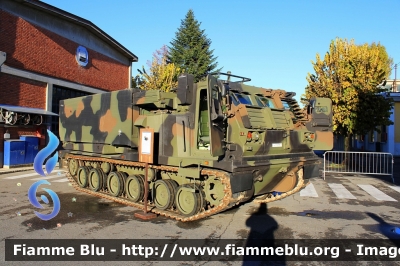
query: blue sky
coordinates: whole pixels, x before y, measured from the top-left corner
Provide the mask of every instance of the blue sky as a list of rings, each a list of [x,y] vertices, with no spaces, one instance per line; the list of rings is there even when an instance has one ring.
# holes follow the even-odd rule
[[[289,0],[285,1],[255,0],[240,1],[226,0],[213,1],[209,0],[195,1],[184,0],[160,1],[115,0],[111,1],[99,0],[43,0],[47,3],[89,20],[123,45],[139,58],[139,62],[133,64],[133,75],[137,74],[136,68],[147,67],[146,62],[152,58],[152,53],[163,45],[169,45],[189,9],[193,9],[196,19],[201,23],[201,27],[212,41],[211,47],[223,72],[231,71],[235,75],[251,78],[250,85],[296,92],[296,98],[299,99],[307,84],[306,77],[308,72],[313,73],[311,60],[315,60],[317,52],[322,56],[328,51],[330,41],[337,37],[355,40],[356,44],[378,42],[385,46],[389,55],[396,63],[400,63],[399,10],[400,10],[400,0],[337,0],[333,1]],[[399,64],[397,78],[400,78],[400,64]],[[390,78],[395,78],[393,70]]]

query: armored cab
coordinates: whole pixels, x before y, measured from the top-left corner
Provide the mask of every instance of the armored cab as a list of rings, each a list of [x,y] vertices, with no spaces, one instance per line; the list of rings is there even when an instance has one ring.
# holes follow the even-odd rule
[[[191,74],[179,76],[178,87],[169,92],[129,89],[65,100],[60,102],[60,138],[64,146],[59,156],[66,162],[70,179],[79,190],[143,209],[143,200],[147,199],[152,212],[184,221],[196,220],[222,211],[242,202],[254,199],[260,202],[267,202],[285,197],[300,190],[304,179],[319,175],[319,162],[312,150],[322,143],[327,148],[333,140],[331,133],[331,103],[329,99],[313,99],[303,112],[293,98],[293,93],[245,85],[250,79],[229,74],[218,73],[219,77],[228,77],[224,80],[210,74],[196,84]],[[149,193],[145,194],[145,185],[149,186]],[[239,79],[235,83],[231,78]]]

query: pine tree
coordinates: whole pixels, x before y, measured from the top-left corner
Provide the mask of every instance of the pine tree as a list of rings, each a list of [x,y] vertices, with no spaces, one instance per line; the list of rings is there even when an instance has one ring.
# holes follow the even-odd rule
[[[181,21],[181,25],[175,34],[175,38],[170,43],[168,58],[170,62],[174,63],[182,69],[184,69],[186,73],[193,74],[196,82],[203,76],[207,74],[207,73],[220,71],[220,69],[216,69],[218,64],[216,61],[217,57],[213,57],[214,50],[210,50],[211,42],[205,33],[205,31],[200,29],[201,24],[196,20],[192,9],[190,9],[186,15],[185,19]]]

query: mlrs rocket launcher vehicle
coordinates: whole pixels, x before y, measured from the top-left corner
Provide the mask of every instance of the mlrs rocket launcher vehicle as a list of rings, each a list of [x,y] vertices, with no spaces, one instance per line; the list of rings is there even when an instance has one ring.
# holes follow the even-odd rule
[[[299,191],[303,186],[305,179],[319,175],[319,161],[313,150],[331,149],[333,144],[331,108],[331,100],[323,98],[313,98],[304,112],[293,98],[294,93],[251,86],[244,84],[251,79],[218,72],[218,78],[211,74],[194,84],[193,75],[185,74],[179,77],[177,88],[167,92],[152,90],[129,89],[64,100],[60,102],[60,116],[59,132],[63,147],[59,154],[68,170],[68,177],[77,190],[144,210],[144,199],[148,200],[148,211],[183,221],[193,221],[221,212],[235,205],[252,199],[262,203],[280,199]],[[149,189],[145,196],[145,184]],[[230,78],[240,80],[234,82]]]

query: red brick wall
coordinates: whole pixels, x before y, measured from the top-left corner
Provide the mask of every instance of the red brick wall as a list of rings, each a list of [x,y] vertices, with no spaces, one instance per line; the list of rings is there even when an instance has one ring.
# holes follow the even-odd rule
[[[0,50],[7,53],[6,65],[62,79],[93,87],[111,91],[127,88],[129,84],[128,76],[129,72],[129,66],[121,64],[117,61],[92,50],[88,49],[89,57],[89,64],[85,67],[79,66],[75,58],[76,50],[79,44],[45,29],[30,23],[18,17],[4,11],[0,10],[0,46]]]
[[[46,109],[46,88],[47,84],[40,82],[6,74],[0,72],[0,104],[6,104],[27,107]]]

